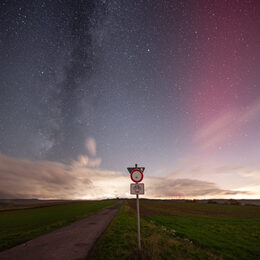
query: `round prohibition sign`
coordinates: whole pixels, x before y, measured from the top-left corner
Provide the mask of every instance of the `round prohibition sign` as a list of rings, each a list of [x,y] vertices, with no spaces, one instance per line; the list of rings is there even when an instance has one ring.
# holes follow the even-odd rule
[[[142,171],[138,169],[134,169],[131,173],[131,177],[132,181],[137,183],[142,181],[143,177],[143,175]]]

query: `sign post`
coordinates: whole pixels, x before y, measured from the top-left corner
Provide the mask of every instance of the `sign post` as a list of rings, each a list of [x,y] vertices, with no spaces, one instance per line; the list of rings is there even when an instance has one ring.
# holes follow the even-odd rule
[[[141,250],[141,242],[140,227],[140,218],[139,203],[139,194],[136,194],[137,206],[137,220],[138,236],[138,249]]]
[[[140,218],[139,199],[139,194],[144,194],[144,184],[138,182],[141,182],[143,178],[143,172],[145,168],[143,167],[139,168],[138,169],[137,164],[135,164],[135,168],[127,168],[130,174],[131,180],[135,183],[131,183],[130,186],[130,193],[132,194],[136,194],[137,208],[137,220],[138,238],[138,249],[141,250],[141,244],[140,225]]]

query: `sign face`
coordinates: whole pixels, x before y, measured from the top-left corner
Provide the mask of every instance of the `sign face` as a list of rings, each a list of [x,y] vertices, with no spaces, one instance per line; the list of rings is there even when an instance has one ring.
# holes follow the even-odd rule
[[[137,169],[134,169],[131,173],[131,177],[132,181],[138,183],[136,182],[141,182],[143,178],[143,174],[141,170]]]
[[[144,194],[144,183],[131,183],[130,186],[130,194]]]

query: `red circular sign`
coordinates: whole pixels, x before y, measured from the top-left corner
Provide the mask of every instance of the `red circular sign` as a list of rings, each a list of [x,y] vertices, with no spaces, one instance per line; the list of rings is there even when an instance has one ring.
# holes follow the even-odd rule
[[[142,181],[143,177],[143,175],[142,171],[138,169],[134,169],[131,173],[131,177],[132,181],[137,183]]]

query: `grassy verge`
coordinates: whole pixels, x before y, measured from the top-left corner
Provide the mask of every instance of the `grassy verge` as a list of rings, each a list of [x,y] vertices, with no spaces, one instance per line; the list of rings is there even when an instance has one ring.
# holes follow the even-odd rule
[[[93,214],[106,207],[114,205],[117,201],[115,200],[108,200],[106,201],[93,201],[77,202],[60,205],[49,207],[21,210],[10,211],[0,212],[0,251],[9,248],[38,236],[42,234],[47,233],[53,230],[69,224],[77,220],[85,217],[91,214]]]
[[[137,227],[135,210],[130,207],[126,201],[120,209],[120,211],[113,221],[108,229],[99,241],[90,259],[157,259],[155,260],[164,259],[221,259],[208,250],[193,244],[190,240],[181,237],[177,237],[166,229],[142,218],[141,224],[142,249],[140,253],[137,248]]]

